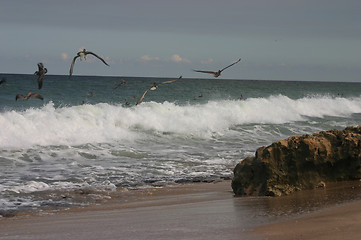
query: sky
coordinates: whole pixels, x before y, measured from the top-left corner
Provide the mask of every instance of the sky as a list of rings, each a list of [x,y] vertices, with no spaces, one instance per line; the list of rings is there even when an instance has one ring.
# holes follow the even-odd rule
[[[241,58],[240,62],[224,71],[219,78],[229,79],[280,80],[361,82],[361,0],[355,0],[164,0],[0,0],[0,73],[33,74],[37,69],[37,62],[43,62],[49,74],[60,75],[68,75],[72,60],[78,51],[84,48],[101,56],[110,66],[105,65],[94,57],[89,56],[86,61],[77,61],[72,75],[126,76],[143,77],[177,77],[181,75],[185,78],[213,78],[212,75],[194,72],[192,69],[217,71]]]

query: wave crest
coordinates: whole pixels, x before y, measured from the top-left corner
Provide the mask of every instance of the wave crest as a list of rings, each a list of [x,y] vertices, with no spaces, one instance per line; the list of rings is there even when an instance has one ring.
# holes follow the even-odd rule
[[[9,111],[0,113],[0,144],[3,148],[10,147],[28,147],[34,145],[67,145],[119,141],[131,141],[142,137],[146,134],[157,132],[206,137],[213,133],[223,133],[233,126],[252,124],[281,124],[298,121],[306,121],[310,118],[323,118],[327,116],[347,117],[355,113],[361,113],[361,98],[334,98],[327,96],[311,96],[298,99],[292,99],[283,95],[276,95],[265,98],[251,98],[244,100],[226,100],[212,101],[202,104],[179,105],[168,102],[161,103],[151,102],[145,102],[140,105],[132,107],[126,107],[104,103],[92,105],[88,104],[78,106],[54,108],[54,103],[50,102],[41,108],[36,109],[32,108],[25,111]]]

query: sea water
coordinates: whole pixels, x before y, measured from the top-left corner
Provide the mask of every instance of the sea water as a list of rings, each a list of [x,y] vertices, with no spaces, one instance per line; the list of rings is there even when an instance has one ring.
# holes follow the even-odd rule
[[[110,77],[92,76],[64,76],[46,75],[42,89],[37,89],[36,75],[1,74],[8,81],[0,86],[0,214],[5,216],[10,212],[39,211],[43,209],[58,209],[89,204],[115,191],[151,187],[159,187],[189,182],[214,181],[231,178],[236,164],[246,157],[253,156],[257,148],[294,135],[311,134],[320,131],[359,125],[361,118],[361,83],[289,81],[270,81],[210,79],[191,79],[183,78],[173,83],[160,85],[157,89],[148,93],[141,104],[135,104],[139,97],[155,82],[159,83],[171,79],[157,78]],[[16,93],[26,95],[29,90],[41,94],[45,99],[15,100]],[[70,197],[74,192],[87,197]],[[116,87],[122,80],[128,81],[124,86]]]

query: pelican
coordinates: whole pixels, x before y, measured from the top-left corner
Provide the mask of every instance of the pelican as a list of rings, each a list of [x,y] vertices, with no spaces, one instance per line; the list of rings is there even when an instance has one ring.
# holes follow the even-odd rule
[[[17,94],[16,96],[16,100],[17,102],[18,98],[23,98],[24,100],[28,100],[30,98],[37,98],[43,100],[43,98],[40,94],[36,93],[31,93],[31,92],[30,90],[27,96],[25,96],[21,94]]]
[[[122,86],[128,83],[126,82],[128,81],[126,81],[122,79],[122,82],[117,84],[114,84],[117,86],[113,89],[117,89],[117,88]]]
[[[78,55],[74,57],[70,68],[70,73],[69,78],[72,74],[75,62],[78,57],[80,57],[80,60],[84,59],[85,61],[86,59],[86,55],[90,54],[96,57],[102,61],[105,65],[109,66],[105,61],[105,60],[100,57],[96,54],[92,52],[88,51],[85,50],[87,49],[83,49],[83,50],[78,52],[77,54]]]
[[[177,81],[183,77],[181,75],[179,78],[172,80],[166,81],[159,83],[154,82],[142,95],[138,100],[136,104],[137,105],[141,103],[145,96],[150,90],[154,90],[158,88],[158,86],[162,85],[163,84],[172,83],[176,81]]]
[[[43,84],[43,80],[45,76],[45,75],[47,72],[47,68],[44,68],[43,62],[42,64],[41,62],[37,64],[38,66],[38,71],[37,71],[33,74],[38,75],[38,89],[41,89]]]
[[[241,58],[239,59],[235,62],[227,66],[222,69],[217,71],[218,72],[210,71],[196,70],[192,70],[196,72],[206,73],[213,74],[215,78],[219,77],[221,74],[221,72],[237,63],[242,60],[241,59]]]

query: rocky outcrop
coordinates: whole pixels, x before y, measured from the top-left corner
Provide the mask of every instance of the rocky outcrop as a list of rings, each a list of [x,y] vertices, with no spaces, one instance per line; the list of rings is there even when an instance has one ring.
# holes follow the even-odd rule
[[[357,127],[349,127],[341,131],[337,130],[323,131],[312,135],[296,136],[283,140],[274,143],[269,146],[259,148],[256,152],[255,157],[249,157],[240,162],[234,169],[234,177],[232,181],[232,186],[233,190],[236,195],[256,195],[277,196],[286,195],[299,190],[306,189],[312,189],[318,187],[325,187],[325,183],[346,180],[353,180],[361,178],[361,126]]]

